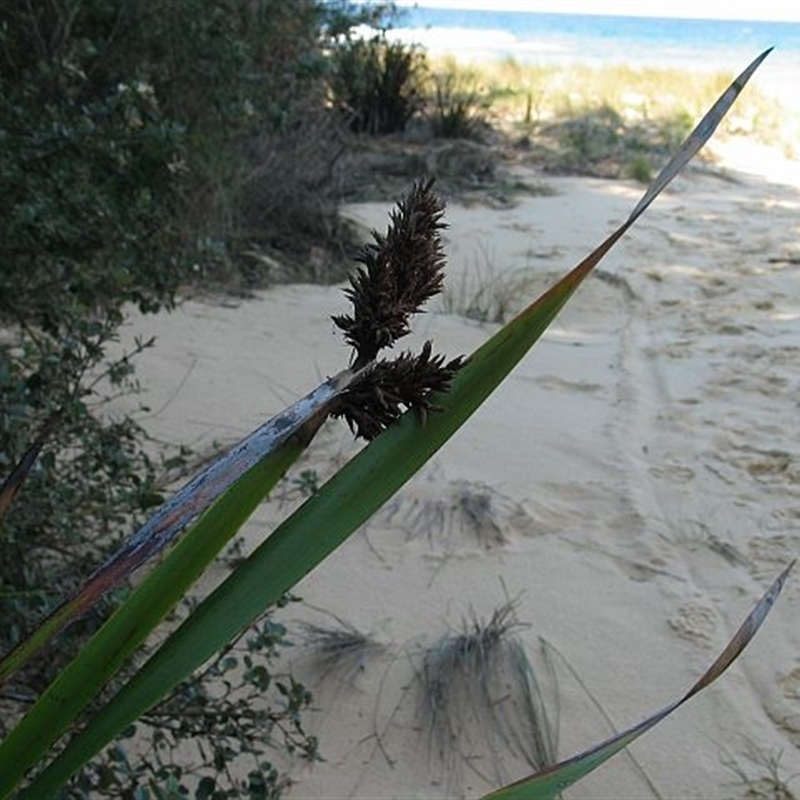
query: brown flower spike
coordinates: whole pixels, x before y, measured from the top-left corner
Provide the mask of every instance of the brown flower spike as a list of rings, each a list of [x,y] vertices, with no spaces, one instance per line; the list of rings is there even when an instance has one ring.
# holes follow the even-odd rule
[[[410,193],[391,214],[391,222],[385,237],[373,231],[373,242],[365,246],[357,259],[362,265],[350,279],[350,287],[344,291],[354,307],[352,314],[336,316],[332,320],[344,332],[346,341],[355,348],[353,366],[356,370],[372,363],[379,352],[410,332],[409,319],[412,314],[419,313],[426,302],[443,289],[445,258],[440,232],[446,226],[442,220],[444,209],[443,203],[433,190],[433,179],[414,185]],[[431,343],[427,341],[420,354],[404,353],[394,360],[379,361],[340,398],[339,405],[332,415],[344,417],[357,436],[371,440],[408,409],[414,409],[424,422],[429,411],[438,410],[429,400],[430,393],[447,391],[456,372],[465,361],[460,357],[445,364],[444,357],[432,353]]]
[[[433,179],[414,185],[408,197],[400,202],[391,215],[391,223],[385,236],[372,232],[374,242],[367,244],[356,258],[362,265],[350,279],[351,286],[344,292],[353,305],[353,315],[335,316],[334,323],[345,332],[345,340],[356,349],[355,369],[372,362],[381,349],[392,346],[396,340],[409,333],[408,320],[411,315],[420,311],[425,302],[440,291],[443,285],[445,257],[439,231],[446,227],[442,220],[444,205],[433,191]]]

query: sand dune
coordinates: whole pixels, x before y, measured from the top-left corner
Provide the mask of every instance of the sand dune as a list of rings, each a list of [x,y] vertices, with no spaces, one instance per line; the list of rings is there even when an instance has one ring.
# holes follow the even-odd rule
[[[470,619],[485,620],[510,600],[517,623],[503,633],[522,645],[533,668],[544,710],[558,727],[557,756],[564,757],[611,733],[598,704],[621,729],[685,691],[716,655],[772,578],[800,551],[800,442],[797,389],[800,372],[800,192],[789,167],[755,163],[752,152],[730,151],[728,167],[681,176],[609,256],[542,340],[470,422],[402,493],[295,590],[308,604],[287,608],[284,619],[336,627],[329,610],[373,643],[322,670],[311,646],[295,651],[293,670],[314,689],[318,705],[307,726],[320,737],[324,763],[294,768],[291,797],[471,797],[530,771],[531,749],[513,739],[529,724],[506,663],[498,672],[497,713],[505,721],[495,730],[464,697],[448,711],[450,729],[439,729],[426,711],[425,658]],[[174,314],[133,320],[127,331],[156,334],[159,342],[138,367],[152,414],[144,421],[155,437],[196,446],[236,439],[346,363],[349,355],[329,319],[346,308],[339,288],[287,285],[234,305],[187,300]],[[636,764],[624,754],[567,795],[573,797],[745,797],[747,789],[726,763],[734,762],[754,781],[768,775],[768,759],[778,757],[783,778],[800,772],[800,578],[793,576],[767,626],[729,675],[631,748]],[[520,196],[512,209],[448,204],[448,274],[446,295],[416,325],[416,338],[432,338],[446,354],[468,353],[488,337],[496,324],[463,316],[493,316],[533,298],[623,220],[641,193],[638,185],[577,178],[552,178],[550,196]],[[328,425],[301,467],[329,473],[354,447],[345,425]],[[388,205],[357,204],[344,213],[370,227],[386,228]],[[276,501],[262,507],[246,534],[258,541],[287,508]]]

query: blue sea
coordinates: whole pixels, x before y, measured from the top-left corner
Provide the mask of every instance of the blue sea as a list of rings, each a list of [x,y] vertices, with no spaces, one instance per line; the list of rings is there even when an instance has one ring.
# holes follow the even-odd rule
[[[511,58],[525,64],[560,65],[578,62],[591,65],[624,63],[634,66],[659,66],[697,71],[723,71],[738,73],[760,52],[773,45],[775,49],[757,75],[760,88],[779,95],[793,105],[800,105],[800,23],[609,16],[426,8],[422,6],[402,9],[396,27],[402,40],[419,42],[433,52],[452,52],[461,58],[481,60]]]

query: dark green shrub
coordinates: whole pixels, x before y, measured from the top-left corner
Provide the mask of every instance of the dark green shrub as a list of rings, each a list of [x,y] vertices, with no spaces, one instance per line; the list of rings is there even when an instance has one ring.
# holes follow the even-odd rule
[[[424,56],[412,46],[387,40],[383,33],[370,39],[347,38],[332,51],[330,86],[334,104],[344,115],[351,131],[373,135],[402,132],[411,118],[422,106],[423,100],[420,87],[425,68]]]
[[[181,797],[277,800],[290,783],[284,771],[288,758],[318,759],[317,740],[303,730],[301,716],[313,700],[310,693],[290,676],[274,671],[274,661],[288,644],[286,628],[269,614],[213,659],[203,670],[185,681],[126,732],[125,740],[137,739],[130,749],[124,740],[108,748],[88,769],[77,775],[59,795],[60,800],[105,797]]]
[[[334,208],[327,202],[326,181],[340,144],[325,108],[325,26],[330,11],[339,26],[348,18],[344,7],[328,8],[316,0],[240,2],[236,0],[150,0],[43,0],[5,3],[0,23],[0,476],[5,477],[31,442],[47,428],[47,444],[2,526],[0,568],[0,652],[12,648],[119,543],[146,508],[161,501],[156,488],[156,465],[146,453],[144,433],[131,417],[105,418],[101,412],[107,397],[136,390],[131,356],[109,361],[107,353],[130,302],[149,312],[170,305],[181,283],[207,277],[218,259],[234,265],[244,241],[296,241],[330,223]],[[7,685],[0,736],[26,702],[47,684],[105,614],[100,610],[74,623],[54,649]],[[101,770],[113,796],[121,796],[124,774],[144,776],[142,784],[166,793],[181,771],[167,763],[130,760],[120,751]],[[298,712],[308,701],[301,687],[288,681],[271,683],[270,720],[296,735],[291,747],[310,748],[299,728]],[[252,795],[273,797],[283,780],[273,769],[252,768]],[[170,736],[211,742],[214,722],[202,730],[178,728]],[[242,716],[238,699],[232,698],[214,713]],[[225,745],[214,765],[224,771],[233,751]],[[201,693],[201,677],[183,692]]]
[[[588,110],[570,117],[561,130],[561,134],[576,163],[588,163],[609,155],[620,140],[623,129],[623,120],[616,110],[606,104],[597,108]]]
[[[434,76],[433,118],[433,128],[435,136],[443,138],[477,139],[487,126],[486,112],[490,104],[475,82],[454,71]]]
[[[40,457],[4,523],[0,567],[0,651],[5,652],[21,640],[37,620],[78,584],[119,540],[133,518],[160,498],[153,491],[154,466],[142,448],[143,433],[132,419],[102,420],[95,413],[102,398],[94,395],[83,379],[83,370],[101,365],[101,354],[113,330],[107,323],[77,324],[59,339],[40,332],[34,335],[5,332],[6,340],[0,351],[0,469],[4,477],[48,421],[57,420]],[[79,620],[48,658],[37,661],[15,682],[21,696],[41,689],[66,662],[86,633],[97,628],[99,614]],[[128,360],[106,365],[111,391],[131,391]]]
[[[348,6],[305,0],[289,3],[272,0],[151,0],[122,4],[105,0],[47,0],[34,6],[18,3],[0,34],[4,48],[2,128],[7,136],[3,150],[13,163],[2,167],[15,192],[6,193],[0,210],[21,208],[17,188],[48,197],[59,191],[63,209],[42,206],[37,212],[48,217],[58,241],[42,241],[40,249],[50,251],[68,235],[74,262],[81,262],[82,282],[89,278],[84,258],[92,231],[106,231],[106,244],[116,255],[94,269],[96,280],[84,288],[89,295],[102,278],[110,295],[120,282],[161,301],[182,281],[214,278],[222,265],[248,285],[259,280],[240,255],[254,244],[309,251],[308,237],[336,233],[332,172],[342,147],[334,113],[325,106],[327,60],[325,49],[330,36],[369,15],[348,16]],[[116,268],[120,245],[130,253],[124,272]],[[33,140],[20,151],[19,134]],[[30,207],[19,214],[30,223]],[[33,182],[24,179],[33,166]],[[71,247],[79,237],[81,250]]]
[[[121,321],[123,303],[136,302],[146,311],[169,303],[182,273],[176,217],[182,177],[179,167],[185,142],[183,129],[166,118],[150,83],[104,69],[102,54],[109,46],[110,4],[53,2],[10,5],[0,33],[0,176],[0,262],[0,469],[6,474],[49,420],[56,420],[45,451],[4,525],[0,574],[0,646],[5,650],[20,640],[34,618],[58,601],[123,532],[126,523],[150,501],[153,466],[142,450],[142,433],[130,419],[103,421],[94,411],[99,400],[87,375],[107,372],[111,393],[132,389],[130,360],[105,364],[105,349]],[[49,676],[73,647],[77,632],[58,655],[37,665],[41,675],[28,676],[34,686]]]
[[[179,259],[172,255],[176,244],[176,205],[181,182],[180,167],[184,142],[182,129],[164,116],[150,84],[133,80],[100,87],[91,78],[92,59],[83,55],[88,45],[79,39],[67,43],[38,60],[25,63],[32,44],[24,41],[25,26],[3,29],[4,61],[0,70],[0,142],[0,172],[3,190],[0,194],[0,321],[34,323],[53,335],[84,313],[134,300],[147,310],[169,301],[181,274]]]

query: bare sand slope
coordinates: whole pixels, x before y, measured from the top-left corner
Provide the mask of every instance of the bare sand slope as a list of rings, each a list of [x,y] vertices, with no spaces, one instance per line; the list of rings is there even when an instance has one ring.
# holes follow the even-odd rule
[[[321,662],[323,640],[293,652],[293,670],[314,689],[317,705],[307,724],[320,738],[325,763],[295,768],[291,797],[471,797],[530,771],[534,754],[531,714],[542,703],[561,758],[611,733],[598,704],[621,729],[685,691],[716,655],[769,582],[800,549],[800,441],[797,392],[800,381],[800,192],[790,183],[787,165],[766,177],[740,163],[721,176],[693,171],[661,198],[583,287],[558,322],[475,417],[398,497],[295,590],[308,605],[290,605],[283,618],[336,629],[342,620],[367,638]],[[135,321],[130,329],[157,334],[160,341],[139,367],[153,414],[145,422],[156,436],[193,445],[235,439],[340,367],[349,358],[328,317],[346,308],[337,289],[291,285],[233,307],[188,301],[175,314]],[[733,763],[753,782],[769,774],[769,761],[778,757],[784,779],[800,770],[800,577],[794,576],[763,632],[729,675],[631,748],[636,764],[624,754],[569,793],[568,797],[745,797]],[[416,334],[450,355],[471,352],[496,326],[459,315],[488,316],[535,296],[624,219],[641,191],[631,184],[552,178],[553,196],[521,197],[513,209],[449,205],[448,290],[438,305],[418,321]],[[446,669],[447,645],[469,620],[487,621],[511,599],[514,611],[481,638],[491,704]],[[354,448],[347,430],[335,425],[324,430],[300,469],[315,468],[323,478]],[[246,536],[258,541],[288,508],[277,501],[262,507]],[[349,216],[383,230],[387,206],[352,205]],[[532,669],[532,711],[513,671],[523,651]]]

